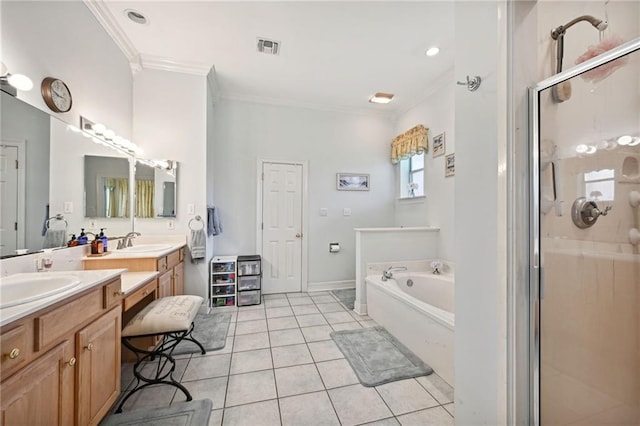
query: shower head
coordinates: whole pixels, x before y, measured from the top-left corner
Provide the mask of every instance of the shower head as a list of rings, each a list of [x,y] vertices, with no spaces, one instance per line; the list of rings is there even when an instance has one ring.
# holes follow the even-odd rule
[[[576,18],[570,21],[566,24],[558,27],[552,30],[551,35],[554,40],[557,40],[559,36],[564,35],[565,31],[572,26],[577,23],[582,21],[586,21],[590,23],[593,27],[600,31],[604,31],[608,26],[608,22],[594,17],[590,15],[584,15]]]

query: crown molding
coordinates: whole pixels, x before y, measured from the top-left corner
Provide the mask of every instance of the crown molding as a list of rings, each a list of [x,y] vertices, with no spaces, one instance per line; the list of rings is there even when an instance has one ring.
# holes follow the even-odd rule
[[[256,96],[244,94],[225,93],[218,96],[222,99],[243,102],[269,105],[286,107],[299,108],[322,111],[360,115],[378,117],[393,120],[395,111],[391,110],[387,111],[376,111],[371,109],[321,104],[311,103],[286,99],[265,97]]]
[[[208,82],[207,86],[208,90],[211,95],[212,100],[214,104],[220,100],[221,94],[220,88],[217,80],[217,76],[215,66],[212,66],[207,76],[207,80]]]
[[[202,76],[208,75],[213,66],[197,62],[178,61],[170,58],[144,54],[140,54],[140,59],[143,69],[153,69],[158,70],[191,74]]]
[[[85,5],[90,11],[123,53],[129,62],[133,73],[135,73],[141,69],[139,57],[139,53],[117,22],[115,18],[108,8],[103,0],[82,0]]]

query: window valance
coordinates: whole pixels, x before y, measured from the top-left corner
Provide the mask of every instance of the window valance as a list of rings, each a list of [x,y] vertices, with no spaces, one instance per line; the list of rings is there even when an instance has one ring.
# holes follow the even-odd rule
[[[428,129],[422,125],[418,125],[395,137],[392,142],[391,162],[394,164],[398,163],[400,160],[408,158],[416,154],[420,154],[428,151]]]

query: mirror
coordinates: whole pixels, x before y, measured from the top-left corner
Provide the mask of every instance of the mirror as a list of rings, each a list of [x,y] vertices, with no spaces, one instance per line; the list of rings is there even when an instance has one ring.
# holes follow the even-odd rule
[[[124,158],[84,155],[84,183],[85,205],[85,217],[98,218],[126,218],[130,216],[129,189],[129,183],[130,167],[129,160]]]
[[[136,159],[135,175],[136,213],[136,218],[159,218],[176,217],[176,205],[177,195],[176,190],[177,180],[177,162],[170,160],[152,160]]]

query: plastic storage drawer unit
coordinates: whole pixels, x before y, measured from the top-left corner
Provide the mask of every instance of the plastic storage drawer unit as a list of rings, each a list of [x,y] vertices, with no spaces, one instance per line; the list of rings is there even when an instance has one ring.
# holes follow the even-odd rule
[[[255,290],[261,290],[261,276],[257,275],[255,276],[242,276],[238,277],[238,291]]]
[[[261,298],[261,290],[256,290],[254,291],[247,291],[238,293],[238,306],[242,306],[255,305],[260,304]]]

